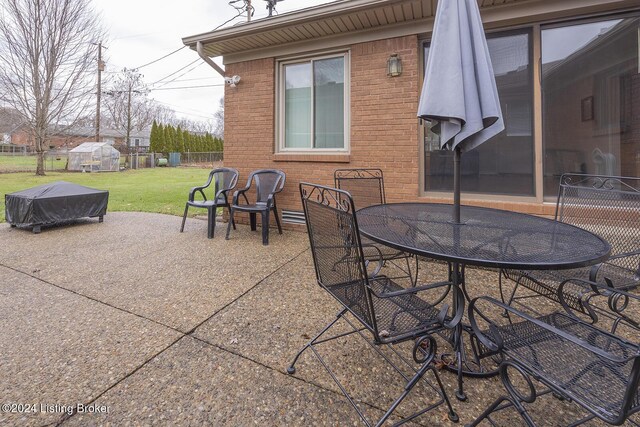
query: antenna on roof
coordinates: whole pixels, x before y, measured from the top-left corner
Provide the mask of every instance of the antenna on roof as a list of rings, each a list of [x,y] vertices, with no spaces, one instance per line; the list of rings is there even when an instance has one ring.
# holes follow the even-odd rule
[[[267,2],[267,8],[269,11],[268,16],[271,17],[274,10],[278,1],[284,1],[282,0],[263,0]]]
[[[238,17],[245,13],[247,18],[247,22],[250,22],[252,17],[254,13],[254,9],[250,2],[253,0],[231,0],[227,3],[238,11]],[[237,6],[236,3],[240,3]]]

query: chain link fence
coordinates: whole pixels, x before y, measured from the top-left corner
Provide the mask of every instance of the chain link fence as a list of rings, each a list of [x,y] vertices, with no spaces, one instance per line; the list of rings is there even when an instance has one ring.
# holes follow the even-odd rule
[[[4,152],[0,151],[0,173],[21,172],[35,172],[37,164],[37,157],[36,153],[30,152]],[[223,158],[223,152],[187,152],[180,155],[180,166],[210,168],[222,166]],[[120,158],[120,169],[136,169],[151,168],[157,166],[159,159],[165,157],[159,153],[132,153],[128,154],[122,154]],[[68,160],[68,150],[51,150],[45,152],[44,163],[45,171],[63,171],[67,170]]]
[[[35,172],[37,167],[37,154],[30,152],[0,152],[0,173],[19,172]],[[45,152],[44,161],[44,165],[45,171],[62,171],[66,170],[68,159],[68,153],[65,149],[58,151],[51,151]]]
[[[223,152],[186,152],[181,154],[181,164],[188,166],[206,167],[210,167],[217,166],[221,165],[223,161]]]

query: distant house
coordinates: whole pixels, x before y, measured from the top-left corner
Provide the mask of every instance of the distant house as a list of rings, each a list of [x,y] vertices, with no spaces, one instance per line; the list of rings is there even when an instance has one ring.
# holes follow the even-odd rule
[[[184,38],[182,42],[205,57],[222,57],[229,83],[240,77],[236,84],[225,86],[224,150],[225,166],[237,168],[244,177],[255,168],[279,168],[287,173],[286,189],[278,196],[278,205],[292,218],[302,210],[297,189],[301,180],[332,185],[335,168],[382,167],[389,201],[451,202],[452,153],[440,151],[438,136],[416,117],[436,8],[440,0],[341,0]],[[562,172],[601,172],[634,176],[640,174],[640,77],[638,71],[640,6],[637,0],[482,0],[480,4],[506,127],[501,134],[462,157],[462,187],[465,203],[540,214],[552,214]],[[401,59],[402,73],[391,73],[391,58]]]
[[[85,142],[95,142],[95,129],[91,127],[73,127],[58,131],[56,130],[51,130],[49,136],[48,149],[71,149],[76,147]],[[136,141],[141,152],[148,150],[149,144],[150,129],[146,129],[141,131],[132,131],[130,135],[129,145],[125,143],[126,135],[126,131],[119,129],[114,129],[104,128],[100,130],[100,142],[106,142],[123,151],[136,147]],[[11,135],[12,142],[19,145],[26,146],[33,151],[34,142],[23,129],[17,128]]]
[[[20,128],[22,123],[19,114],[15,110],[8,108],[0,107],[0,145],[4,145],[0,150],[5,151],[11,151],[17,144],[12,139],[12,134]]]
[[[129,148],[133,150],[137,150],[139,152],[148,152],[150,145],[150,129],[146,129],[142,131],[132,132],[129,139]]]

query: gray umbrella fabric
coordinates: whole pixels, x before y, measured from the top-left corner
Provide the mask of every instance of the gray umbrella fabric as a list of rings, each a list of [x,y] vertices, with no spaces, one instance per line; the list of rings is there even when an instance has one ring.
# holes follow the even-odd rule
[[[478,6],[476,0],[440,0],[438,4],[426,72],[418,109],[418,117],[429,120],[435,121],[433,131],[441,135],[441,148],[458,149],[462,152],[471,150],[504,130],[504,124],[493,70]]]
[[[461,153],[475,148],[503,130],[504,124],[491,60],[478,7],[477,0],[439,0],[437,8],[431,44],[417,116],[435,122],[431,130],[440,134],[441,148],[447,148],[454,151],[453,209],[452,218],[454,246],[460,244],[460,230],[465,224],[460,211],[460,163]],[[456,328],[457,389],[456,396],[461,400],[465,400],[462,375],[464,356],[462,350],[462,328],[460,324]],[[453,262],[451,272],[452,285],[457,289],[464,280],[463,268],[458,262]],[[456,313],[465,309],[454,296],[453,306]]]

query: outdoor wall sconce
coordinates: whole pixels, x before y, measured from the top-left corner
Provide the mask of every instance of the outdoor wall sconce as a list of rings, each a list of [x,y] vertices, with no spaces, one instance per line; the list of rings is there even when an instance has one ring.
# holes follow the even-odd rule
[[[239,83],[241,79],[240,76],[236,75],[235,75],[231,77],[225,77],[224,79],[226,84],[233,88],[235,88],[238,83]]]
[[[401,60],[396,53],[390,55],[389,59],[387,61],[387,77],[396,77],[401,75],[402,71],[402,64]]]

